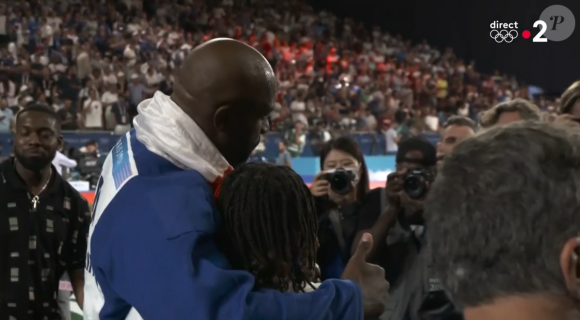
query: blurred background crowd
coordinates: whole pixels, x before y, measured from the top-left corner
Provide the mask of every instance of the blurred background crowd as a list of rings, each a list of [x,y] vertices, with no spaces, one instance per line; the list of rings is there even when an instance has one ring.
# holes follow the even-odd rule
[[[0,133],[11,133],[15,114],[32,102],[39,102],[54,108],[62,118],[62,130],[105,131],[121,134],[129,130],[139,102],[151,96],[158,90],[171,94],[176,71],[187,51],[215,37],[230,37],[247,43],[263,53],[273,66],[279,81],[279,92],[274,110],[271,115],[272,130],[279,133],[271,144],[295,157],[302,155],[317,155],[321,144],[337,136],[354,133],[371,133],[372,146],[362,149],[365,154],[396,153],[398,141],[421,133],[436,142],[441,125],[452,115],[463,115],[477,121],[480,113],[498,103],[517,98],[533,100],[544,112],[553,113],[559,101],[541,95],[541,89],[527,86],[514,77],[497,71],[489,76],[478,72],[476,62],[463,60],[450,48],[439,50],[425,42],[413,43],[378,27],[366,28],[363,24],[348,18],[340,18],[327,11],[316,11],[303,0],[285,1],[256,0],[244,1],[222,0],[218,1],[182,0],[152,1],[106,1],[44,0],[40,1],[12,1],[4,3],[0,9],[0,35],[3,45],[0,54]],[[266,144],[260,144],[257,154],[265,152]]]

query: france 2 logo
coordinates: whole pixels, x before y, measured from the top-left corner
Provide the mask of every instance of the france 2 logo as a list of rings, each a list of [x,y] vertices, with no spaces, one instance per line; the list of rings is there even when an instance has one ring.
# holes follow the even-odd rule
[[[545,43],[549,41],[562,41],[570,37],[574,31],[575,27],[575,18],[572,12],[564,6],[560,5],[552,5],[545,9],[540,15],[540,19],[534,22],[533,28],[539,28],[539,30],[533,38],[533,42]],[[496,43],[511,43],[519,36],[518,27],[518,22],[504,23],[495,21],[490,24],[491,31],[490,36]],[[529,30],[524,30],[520,33],[525,40],[533,36]]]

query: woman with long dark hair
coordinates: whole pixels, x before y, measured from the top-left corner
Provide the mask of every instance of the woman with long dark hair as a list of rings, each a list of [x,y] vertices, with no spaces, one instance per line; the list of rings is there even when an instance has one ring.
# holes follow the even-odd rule
[[[361,202],[365,197],[369,189],[369,176],[364,158],[359,146],[354,139],[345,136],[326,142],[321,151],[320,162],[321,172],[316,175],[310,189],[315,198],[318,218],[318,235],[320,246],[317,255],[317,262],[320,267],[322,279],[335,278],[340,277],[349,258],[351,245],[357,229],[357,219],[356,214]]]

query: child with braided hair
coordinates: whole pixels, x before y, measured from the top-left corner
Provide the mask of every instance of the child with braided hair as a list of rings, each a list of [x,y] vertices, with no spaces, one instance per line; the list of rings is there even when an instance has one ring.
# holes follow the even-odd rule
[[[254,289],[268,288],[283,291],[306,292],[315,289],[318,285],[315,281],[317,277],[316,257],[317,241],[317,224],[314,200],[309,190],[299,175],[287,166],[278,166],[266,163],[250,163],[242,166],[226,177],[217,196],[217,205],[223,221],[215,239],[221,251],[225,253],[233,268],[247,271],[253,274],[255,278]]]

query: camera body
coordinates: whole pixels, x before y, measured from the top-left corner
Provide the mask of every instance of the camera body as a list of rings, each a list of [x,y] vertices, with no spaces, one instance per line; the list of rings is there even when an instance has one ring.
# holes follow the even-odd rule
[[[339,195],[345,195],[352,191],[352,183],[356,176],[355,171],[343,168],[338,168],[333,171],[327,173],[322,177],[329,182],[332,191]]]
[[[430,171],[423,169],[413,169],[408,171],[404,177],[403,182],[403,190],[410,198],[415,199],[421,199],[425,197],[428,190],[427,184],[433,181],[433,175]]]

